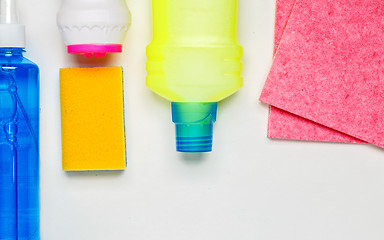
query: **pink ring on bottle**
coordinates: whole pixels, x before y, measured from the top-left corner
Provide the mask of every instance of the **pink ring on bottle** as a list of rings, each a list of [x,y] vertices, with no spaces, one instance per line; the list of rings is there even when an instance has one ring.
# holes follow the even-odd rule
[[[110,53],[121,53],[122,51],[122,45],[120,44],[78,44],[76,45],[69,45],[67,46],[67,50],[69,54],[79,54],[84,55],[87,57],[91,57],[92,55],[96,57],[103,57]]]

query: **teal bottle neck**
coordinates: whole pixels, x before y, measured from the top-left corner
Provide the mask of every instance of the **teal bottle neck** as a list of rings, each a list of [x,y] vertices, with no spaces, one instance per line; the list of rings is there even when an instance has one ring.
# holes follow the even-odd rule
[[[208,152],[212,151],[213,129],[213,125],[216,120],[217,110],[217,103],[211,102],[173,102],[171,106],[172,108],[172,117],[173,121],[176,125],[176,139],[177,151],[182,152]]]

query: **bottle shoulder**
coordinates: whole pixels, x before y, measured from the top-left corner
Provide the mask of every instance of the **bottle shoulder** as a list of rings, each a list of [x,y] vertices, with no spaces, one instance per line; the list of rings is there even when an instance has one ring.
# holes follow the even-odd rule
[[[33,68],[39,70],[39,68],[37,64],[25,57],[23,57],[23,60],[21,64],[25,65],[30,68]]]
[[[10,56],[4,57],[6,56],[0,56],[0,66],[7,66],[12,67],[10,66],[21,68],[36,69],[34,70],[39,71],[39,68],[37,64],[28,59],[23,56]]]

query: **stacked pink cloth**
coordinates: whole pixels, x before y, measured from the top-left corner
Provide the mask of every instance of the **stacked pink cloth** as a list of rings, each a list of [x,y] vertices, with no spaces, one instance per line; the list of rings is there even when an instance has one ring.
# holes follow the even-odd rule
[[[382,36],[384,32],[384,2],[369,0],[316,0],[277,0],[276,23],[276,31],[275,35],[276,51],[275,59],[261,96],[260,100],[275,107],[271,107],[268,136],[272,138],[279,138],[320,141],[349,142],[367,142],[384,147],[384,100],[384,69],[382,65],[384,61],[384,41]]]

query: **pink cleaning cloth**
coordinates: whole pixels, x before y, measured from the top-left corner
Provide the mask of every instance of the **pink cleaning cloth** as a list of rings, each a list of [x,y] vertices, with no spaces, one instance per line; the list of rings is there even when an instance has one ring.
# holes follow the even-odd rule
[[[296,2],[296,0],[276,0],[275,25],[274,46],[274,53],[276,53],[277,48],[282,38],[284,31],[285,30],[294,7]]]
[[[268,130],[268,137],[271,138],[315,141],[338,142],[358,143],[362,141],[324,126],[298,116],[272,106],[270,106]],[[290,16],[296,1],[297,0],[276,0],[276,20],[275,24],[274,53],[275,53],[285,30]]]
[[[384,43],[383,39],[384,27],[383,21],[384,11],[384,1],[360,0],[298,0],[292,13],[261,96],[260,100],[289,112],[370,143],[384,147],[384,69]]]

